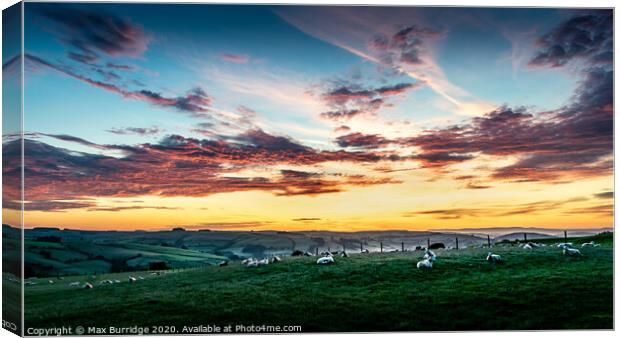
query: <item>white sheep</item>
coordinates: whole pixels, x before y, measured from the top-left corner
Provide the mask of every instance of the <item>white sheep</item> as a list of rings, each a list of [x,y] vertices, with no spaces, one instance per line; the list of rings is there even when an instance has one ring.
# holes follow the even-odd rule
[[[501,263],[502,261],[502,259],[500,255],[496,254],[492,254],[492,252],[488,252],[488,254],[486,260],[492,263]]]
[[[569,248],[573,246],[573,243],[569,242],[565,242],[567,243],[559,243],[558,242],[557,247],[563,249],[567,247]]]
[[[528,243],[529,244],[524,244],[522,248],[526,250],[531,250],[533,249],[531,245]]]
[[[89,283],[85,283],[83,287],[81,288],[86,289],[92,289],[93,287],[93,285]]]
[[[433,251],[429,250],[426,250],[425,255],[424,254],[423,259],[427,259],[431,261],[432,262],[436,260],[436,255]]]
[[[342,252],[341,253],[341,257],[345,257],[345,258],[350,256],[344,251]]]
[[[248,262],[247,261],[246,266],[249,268],[257,267],[258,265],[258,261],[256,260],[252,260]]]
[[[422,260],[417,263],[417,268],[420,269],[429,269],[433,267],[433,262],[430,258],[424,259]]]
[[[581,252],[577,249],[576,249],[566,247],[563,249],[563,253],[564,255],[573,256],[582,256]]]
[[[118,280],[114,280],[114,283],[119,283],[122,281]]]
[[[282,261],[282,259],[278,256],[273,256],[271,259],[271,263],[278,263]]]
[[[144,277],[140,276],[137,278],[140,280],[144,280]]]
[[[81,282],[75,281],[77,282],[72,282],[68,285],[71,287],[79,287],[80,283]]]
[[[136,282],[136,278],[132,276],[129,276],[128,281],[132,283],[135,282]]]
[[[246,265],[251,262],[254,261],[254,258],[250,257],[250,258],[245,259],[241,261],[241,264]]]
[[[595,247],[599,246],[598,244],[593,241],[590,242],[581,244],[583,245],[581,245],[582,248],[588,246]]]
[[[317,260],[316,264],[320,265],[324,265],[331,264],[335,262],[333,256],[327,256],[325,257],[321,257]]]

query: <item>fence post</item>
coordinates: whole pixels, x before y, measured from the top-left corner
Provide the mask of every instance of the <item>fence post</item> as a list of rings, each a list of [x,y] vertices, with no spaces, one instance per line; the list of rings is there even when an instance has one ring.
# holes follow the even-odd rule
[[[459,246],[458,237],[455,237],[456,243],[456,250],[459,250]]]
[[[491,235],[487,235],[487,240],[489,249],[491,247],[490,236]]]
[[[430,249],[430,238],[431,237],[427,238],[427,249]]]
[[[363,244],[360,240],[360,252],[363,252]]]
[[[319,251],[319,249],[317,245],[316,250],[316,254],[318,257]]]
[[[344,242],[343,243],[343,252],[346,252],[346,246]]]
[[[383,245],[381,241],[380,244],[380,252],[383,252]]]
[[[528,233],[524,232],[524,242],[527,242],[527,234]]]
[[[565,243],[567,242],[567,232],[565,229],[564,233]]]
[[[404,242],[401,242],[401,251],[404,252],[405,251],[404,246]]]

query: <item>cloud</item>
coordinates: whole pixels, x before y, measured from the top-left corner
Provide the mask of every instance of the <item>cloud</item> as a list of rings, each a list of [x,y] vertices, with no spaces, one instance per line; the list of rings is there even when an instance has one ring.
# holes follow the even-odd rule
[[[296,219],[292,219],[292,221],[301,222],[311,222],[323,220],[320,218],[294,218]]]
[[[613,199],[614,197],[614,192],[612,191],[608,191],[610,192],[606,192],[598,193],[594,195],[596,198],[605,199]]]
[[[125,89],[112,83],[95,80],[79,74],[64,66],[51,63],[34,55],[26,54],[26,60],[36,66],[42,66],[56,71],[60,73],[90,85],[119,95],[126,99],[136,100],[146,102],[158,106],[166,108],[170,108],[180,112],[187,113],[196,117],[205,117],[204,113],[209,112],[214,99],[206,93],[202,88],[198,87],[188,90],[184,96],[171,97],[167,97],[157,92],[146,90],[133,91]]]
[[[568,207],[569,213],[579,210],[590,210],[595,213],[603,209],[603,213],[608,210],[603,206],[599,206],[582,208],[572,206],[576,203],[588,201],[584,198],[572,198],[561,200],[549,200],[518,204],[496,205],[491,205],[486,207],[468,208],[454,208],[436,209],[405,212],[400,216],[406,217],[431,216],[438,219],[450,220],[455,219],[461,219],[467,217],[475,218],[480,217],[509,217],[519,215],[533,215],[546,213],[549,211]]]
[[[225,61],[230,62],[242,64],[245,64],[249,62],[249,56],[240,54],[226,53],[222,54],[220,54],[220,58]]]
[[[391,161],[396,159],[369,152],[321,151],[302,145],[287,137],[271,135],[261,130],[250,130],[234,138],[213,140],[188,138],[177,135],[166,136],[159,143],[146,143],[134,146],[122,145],[102,145],[69,135],[38,134],[100,150],[114,150],[118,153],[114,156],[82,152],[56,147],[31,138],[25,139],[25,174],[28,178],[28,190],[25,197],[26,201],[36,203],[50,202],[48,209],[58,209],[56,201],[70,201],[87,199],[95,197],[176,196],[206,196],[219,193],[243,191],[266,191],[278,196],[315,195],[345,191],[347,187],[399,183],[389,178],[342,174],[323,174],[319,172],[274,169],[280,165],[305,167],[328,162],[375,163],[382,160]],[[6,140],[3,145],[3,175],[8,180],[20,178],[21,171],[12,168],[20,168],[21,140]],[[18,191],[11,191],[17,187],[5,186],[7,200],[17,200]],[[244,170],[251,170],[260,167],[266,176],[243,175]],[[88,207],[93,210],[101,206],[64,203],[61,208]]]
[[[589,14],[576,16],[564,22],[550,32],[541,37],[537,41],[537,45],[541,48],[529,62],[529,66],[540,66],[561,67],[574,60],[580,59],[585,60],[590,64],[606,64],[610,65],[613,61],[613,10],[597,10]]]
[[[336,142],[339,146],[344,148],[351,147],[372,149],[379,148],[391,143],[391,141],[377,134],[373,134],[351,133],[352,134],[343,135],[336,138]]]
[[[139,136],[153,135],[161,133],[162,131],[161,129],[155,126],[146,128],[140,127],[112,128],[107,130],[108,132],[119,135],[141,135]]]
[[[422,83],[400,83],[393,85],[376,88],[363,88],[356,84],[352,84],[348,83],[344,84],[339,84],[334,88],[327,89],[321,96],[327,106],[334,110],[321,113],[320,116],[325,119],[340,121],[346,121],[358,116],[367,115],[374,115],[385,105],[390,97],[402,94],[410,90],[414,90],[421,87]]]
[[[410,26],[402,28],[389,36],[383,33],[377,34],[368,44],[369,48],[378,53],[378,57],[384,64],[394,65],[400,63],[417,66],[424,64],[422,55],[426,52],[425,47],[425,41],[431,39],[437,39],[445,36],[445,32],[426,27],[421,27],[417,25],[410,25]]]
[[[128,210],[139,210],[143,209],[162,210],[178,210],[180,209],[175,207],[155,206],[116,206],[112,207],[106,206],[100,206],[96,207],[89,207],[86,211],[93,212],[116,212]]]
[[[82,62],[93,62],[103,55],[111,57],[138,57],[146,51],[149,43],[152,39],[140,25],[135,24],[128,20],[120,18],[112,14],[100,11],[96,12],[80,9],[70,5],[39,5],[38,12],[54,24],[49,28],[59,37],[61,42],[73,49],[70,55],[77,56],[79,51],[81,56],[73,59]]]

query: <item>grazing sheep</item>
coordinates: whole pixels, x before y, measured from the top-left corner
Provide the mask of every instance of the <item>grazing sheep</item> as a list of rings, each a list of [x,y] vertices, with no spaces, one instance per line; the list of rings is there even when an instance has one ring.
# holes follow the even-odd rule
[[[369,253],[369,250],[368,249],[364,249],[360,252],[363,253]]]
[[[583,256],[579,250],[577,249],[576,249],[566,247],[563,249],[563,253],[564,255],[573,256]]]
[[[53,280],[49,280],[48,283],[50,284],[54,284],[54,281]]]
[[[321,265],[326,265],[331,264],[335,262],[333,256],[324,256],[326,257],[321,257],[317,260],[316,264]]]
[[[270,264],[269,263],[269,259],[265,258],[264,259],[257,261],[257,266],[266,265]]]
[[[257,260],[253,260],[249,261],[246,265],[246,267],[251,268],[258,267],[258,265],[259,265]]]
[[[493,252],[488,252],[488,254],[486,260],[492,263],[502,263],[502,259],[500,255],[494,254],[491,253]]]
[[[118,280],[114,280],[114,283],[119,283],[122,281]]]
[[[341,253],[341,257],[349,257],[349,255],[344,251],[342,252]]]
[[[311,257],[315,255],[310,252],[306,251],[303,255],[309,257]]]
[[[68,285],[71,287],[79,287],[80,283],[81,282],[75,281],[77,282],[72,282]]]
[[[251,262],[254,261],[254,258],[250,257],[250,258],[245,259],[241,261],[241,264],[246,265]]]
[[[278,256],[273,256],[271,259],[271,263],[278,263],[282,261],[282,259]]]
[[[429,258],[425,259],[424,259],[416,263],[418,264],[416,265],[418,269],[429,269],[433,267],[433,261]]]
[[[152,272],[151,275],[156,276],[161,275],[161,273],[159,272]]]
[[[219,267],[228,266],[228,261],[220,261],[218,265]]]
[[[429,260],[432,262],[436,260],[436,254],[432,251],[430,250],[426,250],[425,254],[422,259]]]
[[[144,277],[140,276],[137,278],[140,280],[144,280]]]
[[[104,280],[100,281],[100,284],[113,284],[115,283],[111,280]]]
[[[81,288],[86,289],[92,289],[93,287],[93,285],[89,283],[85,283],[83,287]]]
[[[533,249],[531,245],[528,243],[529,244],[525,244],[521,247],[526,250],[531,250]]]
[[[331,252],[325,251],[326,252],[322,252],[321,255],[324,257],[333,257],[333,254]]]
[[[573,246],[573,243],[569,242],[565,243],[559,243],[558,242],[557,247],[563,249],[567,247],[570,248]]]
[[[132,276],[129,276],[128,281],[134,283],[132,282],[136,282],[136,278]]]
[[[300,250],[294,250],[291,255],[292,256],[301,256],[306,254]]]

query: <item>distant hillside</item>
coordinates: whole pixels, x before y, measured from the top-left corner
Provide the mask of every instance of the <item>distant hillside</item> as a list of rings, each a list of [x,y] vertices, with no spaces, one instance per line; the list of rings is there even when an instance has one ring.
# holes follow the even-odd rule
[[[524,240],[524,233],[528,240],[541,239],[554,238],[558,238],[558,236],[554,236],[540,233],[528,232],[527,233],[521,232],[515,232],[517,233],[512,233],[500,236],[494,238],[494,241],[511,240],[509,241],[518,240]]]

